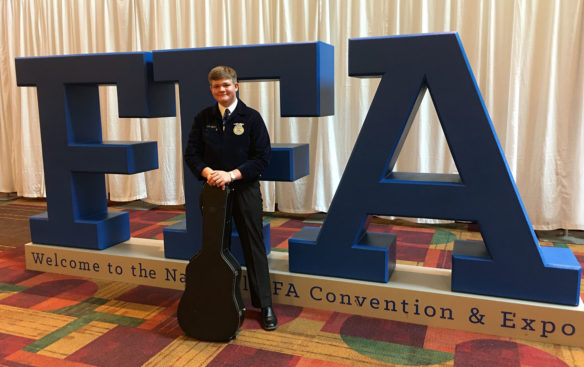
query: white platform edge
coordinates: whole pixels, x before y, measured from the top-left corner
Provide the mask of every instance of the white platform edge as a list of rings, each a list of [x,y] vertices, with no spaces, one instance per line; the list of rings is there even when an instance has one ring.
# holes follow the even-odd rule
[[[584,347],[584,305],[581,299],[579,306],[567,306],[455,292],[450,291],[451,270],[397,264],[389,283],[381,283],[294,273],[288,272],[288,253],[273,251],[269,256],[271,278],[273,286],[273,302],[281,304],[314,308],[351,314],[480,333],[541,342]],[[184,260],[168,259],[164,257],[163,241],[133,238],[127,241],[104,250],[92,250],[30,243],[25,245],[26,269],[39,271],[176,289],[185,289],[181,277],[188,262]],[[244,297],[248,295],[246,274],[244,270],[242,285]],[[43,259],[42,265],[38,259],[42,253]],[[85,266],[84,270],[78,269],[81,264]],[[54,259],[47,265],[47,258]]]

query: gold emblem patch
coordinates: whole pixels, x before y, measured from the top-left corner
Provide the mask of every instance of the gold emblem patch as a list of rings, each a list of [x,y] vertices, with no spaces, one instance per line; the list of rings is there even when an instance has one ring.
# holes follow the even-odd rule
[[[244,126],[243,128],[244,123],[234,123],[234,127],[233,131],[235,135],[242,135],[244,132]]]

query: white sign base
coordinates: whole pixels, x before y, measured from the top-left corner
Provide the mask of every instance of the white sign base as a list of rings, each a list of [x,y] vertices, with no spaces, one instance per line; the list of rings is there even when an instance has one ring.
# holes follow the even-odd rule
[[[269,256],[274,303],[330,310],[346,313],[425,325],[541,342],[584,347],[584,306],[581,299],[579,306],[558,305],[454,292],[450,290],[451,270],[397,264],[389,283],[380,283],[293,273],[288,272],[288,252],[272,252]],[[163,241],[133,238],[127,241],[104,250],[92,250],[28,243],[25,247],[27,269],[31,270],[115,281],[120,281],[180,290],[184,289],[184,274],[187,261],[164,258]],[[244,297],[249,295],[245,267],[241,284]]]

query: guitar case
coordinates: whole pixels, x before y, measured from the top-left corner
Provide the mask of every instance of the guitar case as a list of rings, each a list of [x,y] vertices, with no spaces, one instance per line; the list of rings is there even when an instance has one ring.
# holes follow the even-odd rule
[[[240,290],[241,266],[229,251],[231,238],[231,189],[226,185],[224,191],[220,188],[210,186],[204,183],[202,194],[203,232],[202,249],[191,258],[186,268],[185,279],[185,290],[180,300],[177,311],[178,322],[183,331],[189,336],[204,341],[228,341],[234,338],[244,319],[245,310]]]

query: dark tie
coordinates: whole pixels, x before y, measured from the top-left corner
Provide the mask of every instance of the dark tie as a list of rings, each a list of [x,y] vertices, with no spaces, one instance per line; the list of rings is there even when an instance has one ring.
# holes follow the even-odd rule
[[[226,121],[228,120],[230,113],[229,109],[226,109],[224,113],[222,121],[223,127],[223,131],[225,131]]]

